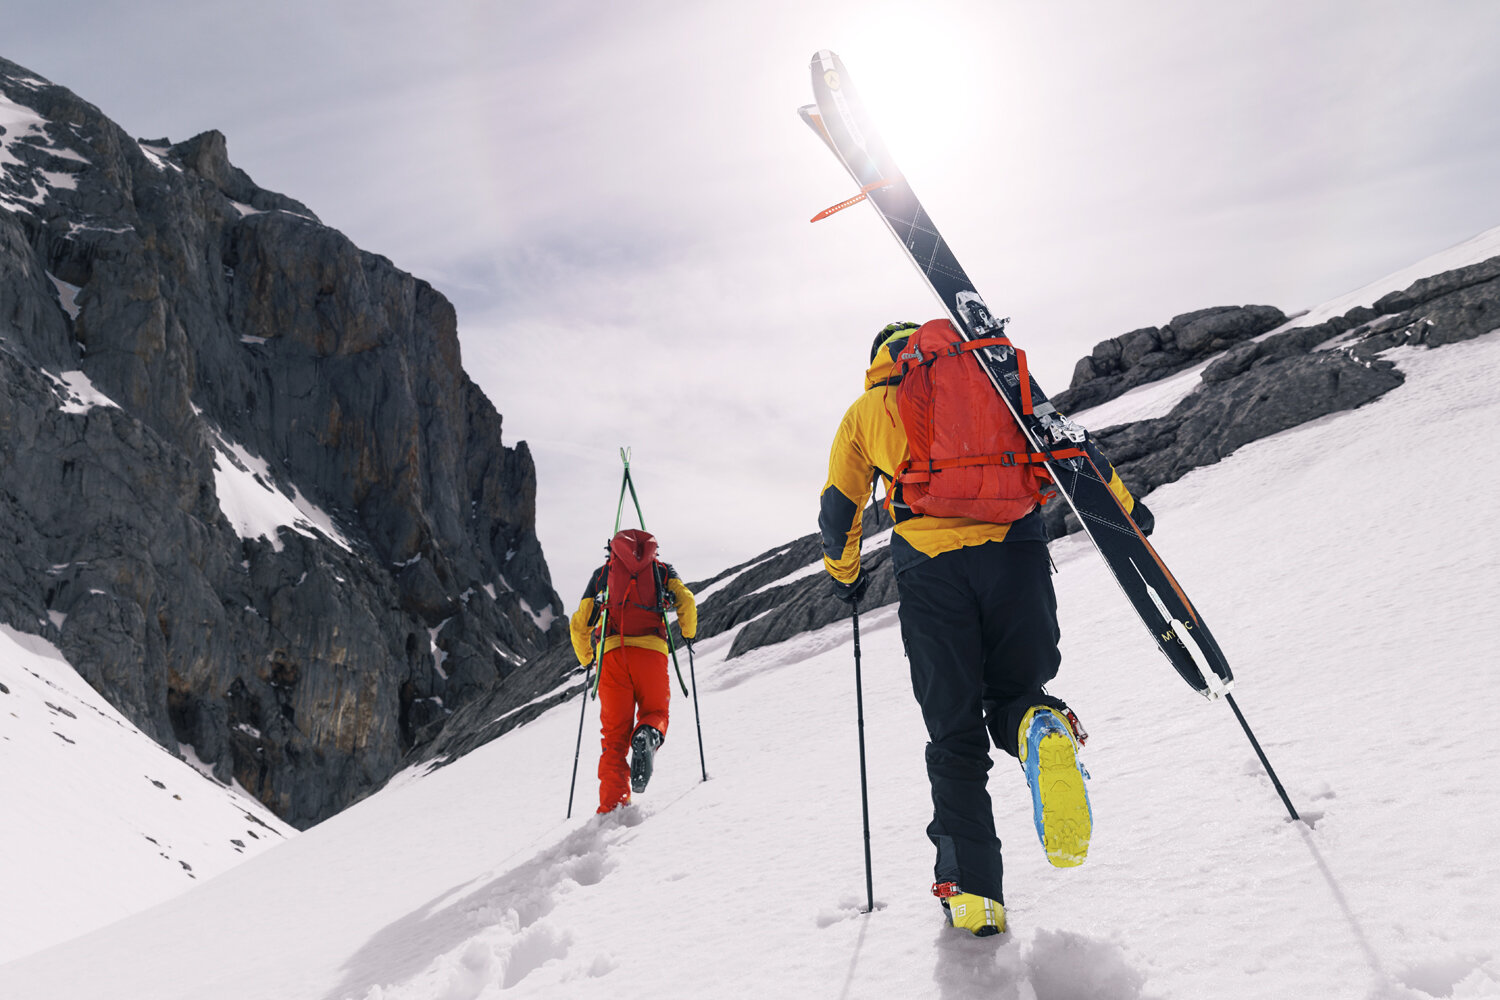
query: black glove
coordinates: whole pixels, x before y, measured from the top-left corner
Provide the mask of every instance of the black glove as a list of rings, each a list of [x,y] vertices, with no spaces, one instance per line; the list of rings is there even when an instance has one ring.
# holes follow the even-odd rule
[[[1154,515],[1138,497],[1130,514],[1143,535],[1150,536],[1154,528]]]
[[[869,586],[869,577],[864,574],[859,574],[852,584],[845,584],[835,579],[830,578],[836,597],[842,601],[852,605],[861,601]]]

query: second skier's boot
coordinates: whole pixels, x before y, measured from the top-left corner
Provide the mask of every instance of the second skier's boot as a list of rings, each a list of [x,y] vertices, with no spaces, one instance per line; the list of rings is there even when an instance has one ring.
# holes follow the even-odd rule
[[[655,749],[662,743],[662,734],[650,725],[640,725],[632,736],[631,785],[633,792],[639,793],[644,791],[652,775]]]
[[[1002,933],[1005,929],[1005,912],[1002,904],[988,898],[963,892],[955,882],[935,883],[931,891],[940,899],[948,924],[956,928],[968,931],[978,938]]]
[[[1063,714],[1045,706],[1035,706],[1027,712],[1019,727],[1018,749],[1032,795],[1035,827],[1050,863],[1058,868],[1081,865],[1086,858],[1092,827],[1092,816],[1085,781],[1087,774],[1077,762],[1077,742],[1073,729]]]

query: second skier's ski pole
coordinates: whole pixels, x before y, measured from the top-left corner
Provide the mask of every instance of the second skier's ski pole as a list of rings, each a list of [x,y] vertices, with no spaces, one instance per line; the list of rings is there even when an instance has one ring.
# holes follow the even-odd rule
[[[693,645],[691,640],[685,640],[688,651],[690,663],[690,676],[692,680],[692,693],[697,734],[700,753],[700,763],[702,771],[702,779],[706,782],[707,778],[701,724],[698,704]]]
[[[874,912],[870,827],[869,819],[862,691],[861,660],[859,631],[858,598],[851,602],[852,614],[858,729],[865,868],[869,907],[866,912]]]
[[[572,774],[566,819],[570,819],[576,786],[576,778],[581,751],[581,738],[585,720],[586,708],[588,701],[589,677],[592,665],[591,663],[586,669],[583,690],[583,696],[581,700],[580,717],[577,741],[575,747],[575,756]]]
[[[681,673],[680,666],[676,654],[676,646],[672,638],[672,630],[670,626],[666,626],[667,642],[672,663],[685,697],[689,694],[688,686]]]

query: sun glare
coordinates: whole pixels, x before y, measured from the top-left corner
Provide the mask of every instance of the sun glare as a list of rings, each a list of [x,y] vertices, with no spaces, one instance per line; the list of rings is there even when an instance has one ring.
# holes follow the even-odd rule
[[[914,9],[912,5],[872,5],[859,24],[851,27],[841,46],[835,47],[896,163],[919,190],[947,181],[953,158],[978,154],[974,124],[982,120],[994,120],[994,68],[979,45],[965,42],[966,33],[953,17],[941,14],[935,5]]]

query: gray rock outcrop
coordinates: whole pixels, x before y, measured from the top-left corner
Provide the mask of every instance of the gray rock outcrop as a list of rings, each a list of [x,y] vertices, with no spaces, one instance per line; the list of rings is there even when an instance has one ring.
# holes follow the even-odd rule
[[[461,368],[455,311],[431,286],[356,246],[295,200],[261,188],[228,160],[224,136],[211,131],[184,142],[137,142],[76,95],[0,58],[0,89],[10,109],[0,130],[0,546],[0,621],[52,640],[87,679],[138,726],[171,750],[189,746],[223,780],[234,780],[299,827],[315,823],[379,786],[412,750],[434,740],[456,710],[503,687],[519,666],[563,637],[562,611],[535,533],[535,471],[527,446],[503,444],[501,416]]]
[[[1213,307],[1175,316],[1166,326],[1139,329],[1098,343],[1091,353],[1077,362],[1069,389],[1052,397],[1057,407],[1065,412],[1080,410],[1103,403],[1139,386],[1190,367],[1236,343],[1255,337],[1281,325],[1287,319],[1279,309],[1261,305]]]

